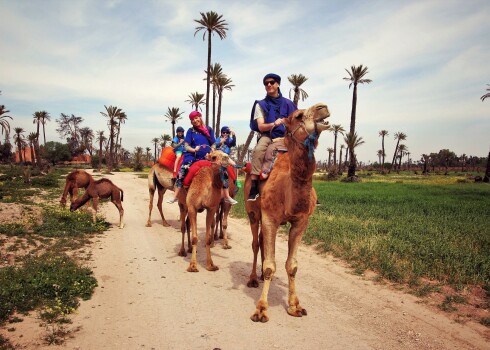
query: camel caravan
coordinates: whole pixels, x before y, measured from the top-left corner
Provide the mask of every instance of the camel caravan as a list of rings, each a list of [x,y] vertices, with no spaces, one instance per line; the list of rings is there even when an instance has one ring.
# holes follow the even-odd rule
[[[266,155],[275,155],[273,160],[266,156],[267,177],[258,184],[259,195],[252,200],[248,200],[252,185],[251,167],[248,162],[245,168],[244,198],[252,235],[253,267],[246,286],[256,288],[260,285],[257,273],[257,258],[260,250],[262,266],[260,279],[264,281],[261,296],[251,317],[253,322],[265,322],[269,321],[268,308],[268,294],[272,278],[276,272],[275,249],[276,236],[279,226],[290,222],[288,256],[285,264],[288,277],[288,314],[297,317],[307,315],[306,309],[301,306],[295,289],[295,276],[298,269],[297,250],[317,202],[317,196],[312,184],[316,165],[314,154],[321,132],[329,129],[331,125],[325,120],[331,115],[326,104],[318,103],[307,109],[296,110],[282,120],[286,130],[281,146],[272,142]],[[180,213],[180,228],[182,235],[182,243],[178,254],[185,257],[189,251],[192,255],[187,271],[198,272],[196,259],[198,238],[197,229],[197,214],[206,210],[206,226],[204,243],[206,252],[206,268],[209,272],[218,270],[211,257],[211,248],[217,236],[217,216],[221,221],[224,241],[223,248],[229,249],[227,233],[227,219],[231,206],[229,202],[223,200],[223,177],[220,169],[227,160],[228,155],[220,151],[212,150],[208,152],[205,159],[196,161],[189,167],[187,175],[183,181],[183,187],[176,191],[176,169],[174,168],[175,154],[170,147],[162,149],[162,155],[157,163],[153,165],[148,174],[149,204],[149,213],[146,226],[152,227],[151,218],[155,190],[158,194],[157,206],[164,226],[170,226],[165,218],[162,206],[164,194],[168,189],[178,194],[167,203],[178,202]],[[95,214],[99,198],[110,198],[120,212],[120,227],[123,227],[123,210],[121,204],[124,192],[107,179],[95,180],[84,171],[76,171],[67,176],[65,189],[60,203],[65,206],[67,194],[71,196],[71,210],[75,210],[92,198]],[[236,192],[236,173],[232,166],[228,166],[229,192],[233,197]],[[85,187],[85,194],[77,199],[77,190]],[[184,246],[187,232],[188,249]],[[197,153],[198,147],[193,150]]]

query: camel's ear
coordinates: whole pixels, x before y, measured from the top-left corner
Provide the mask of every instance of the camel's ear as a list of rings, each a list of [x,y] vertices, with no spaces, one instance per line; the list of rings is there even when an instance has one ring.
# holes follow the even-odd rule
[[[284,123],[287,128],[289,128],[290,127],[293,120],[296,119],[303,119],[304,115],[304,111],[302,108],[301,110],[297,110],[292,113],[289,117],[285,118],[284,119]]]

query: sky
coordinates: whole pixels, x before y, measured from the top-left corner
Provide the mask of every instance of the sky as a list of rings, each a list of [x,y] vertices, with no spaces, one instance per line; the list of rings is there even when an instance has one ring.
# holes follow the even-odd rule
[[[121,108],[128,118],[121,131],[123,147],[132,152],[136,146],[153,148],[152,139],[171,132],[171,125],[164,116],[169,108],[176,107],[185,113],[178,123],[186,129],[191,126],[187,116],[192,109],[187,101],[192,92],[206,93],[207,43],[200,32],[194,35],[201,12],[216,11],[229,24],[226,38],[222,40],[216,35],[212,35],[212,63],[218,62],[235,87],[223,94],[221,125],[231,126],[237,133],[238,144],[243,144],[249,133],[250,112],[254,101],[266,97],[262,77],[272,72],[282,76],[281,91],[288,98],[292,86],[286,78],[292,74],[302,74],[309,79],[302,85],[309,98],[299,102],[299,108],[306,108],[318,102],[326,103],[331,111],[330,124],[339,124],[349,131],[352,97],[346,70],[361,64],[368,67],[366,78],[373,82],[358,86],[356,130],[366,143],[357,148],[357,159],[365,163],[378,161],[377,153],[381,148],[380,129],[389,131],[385,141],[387,161],[391,161],[395,146],[394,133],[406,133],[405,144],[414,162],[423,154],[448,149],[459,155],[487,156],[490,148],[490,99],[480,101],[490,84],[490,0],[424,0],[406,1],[290,0],[248,1],[102,0],[0,0],[0,101],[9,111],[11,129],[22,126],[26,136],[35,130],[33,113],[45,110],[52,116],[46,127],[46,140],[64,142],[55,130],[61,113],[83,117],[82,127],[107,131],[107,121],[101,114],[109,104]],[[317,160],[326,160],[335,140],[331,132],[322,132],[315,155]]]

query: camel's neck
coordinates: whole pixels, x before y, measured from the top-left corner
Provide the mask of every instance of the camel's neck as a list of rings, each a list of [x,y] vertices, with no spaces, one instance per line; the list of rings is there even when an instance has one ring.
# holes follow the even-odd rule
[[[304,187],[307,186],[311,188],[312,180],[316,165],[314,156],[310,159],[308,153],[308,149],[291,138],[289,138],[288,146],[288,150],[290,165],[290,173],[293,186],[296,185],[300,187]]]

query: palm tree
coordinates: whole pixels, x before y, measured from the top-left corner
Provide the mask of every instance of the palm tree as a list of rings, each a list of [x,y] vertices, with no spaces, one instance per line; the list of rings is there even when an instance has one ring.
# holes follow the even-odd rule
[[[43,129],[43,135],[44,145],[46,144],[45,127],[46,122],[51,120],[51,118],[48,112],[44,111],[41,117],[41,121]]]
[[[200,12],[201,18],[193,21],[197,22],[200,26],[196,27],[195,30],[194,37],[199,31],[203,30],[203,42],[207,35],[208,42],[207,73],[206,105],[206,125],[209,126],[209,105],[210,83],[211,59],[211,50],[212,52],[211,38],[213,33],[216,33],[222,41],[226,36],[226,32],[228,29],[228,25],[224,19],[222,19],[222,15],[219,15],[213,11],[204,13]]]
[[[487,183],[490,182],[490,151],[487,158],[487,164],[485,174],[483,181]]]
[[[294,92],[293,102],[297,108],[299,100],[299,99],[301,95],[301,100],[304,101],[307,97],[308,99],[308,94],[304,90],[299,87],[308,80],[308,78],[301,74],[295,75],[297,74],[293,74],[288,77],[289,82],[294,86],[290,90],[289,96],[291,99],[291,92]]]
[[[340,152],[339,156],[338,169],[337,173],[340,174],[342,173],[342,152],[345,146],[342,143],[340,146]]]
[[[407,154],[407,150],[408,150],[407,146],[403,144],[400,144],[398,148],[398,156],[399,160],[398,163],[398,168],[397,166],[398,172],[402,169],[401,168],[402,160],[403,156]]]
[[[149,147],[147,147],[145,148],[146,152],[146,161],[149,162],[150,160],[150,154],[151,148]]]
[[[101,171],[102,161],[102,152],[103,146],[107,139],[104,135],[104,131],[97,131],[97,136],[96,141],[100,142],[99,143],[99,156],[98,169],[99,173]]]
[[[345,130],[342,126],[338,124],[334,124],[330,130],[330,131],[334,133],[334,142],[333,153],[334,173],[336,170],[336,166],[337,162],[336,160],[337,146],[337,142],[338,134],[344,135]]]
[[[157,159],[157,147],[159,142],[159,138],[156,138],[156,137],[152,139],[152,142],[154,146],[154,163],[156,163]]]
[[[379,136],[383,137],[382,138],[382,152],[383,152],[382,156],[381,169],[381,173],[384,173],[384,169],[385,157],[385,149],[384,140],[385,136],[388,136],[388,131],[386,130],[382,130],[380,131],[379,132]]]
[[[24,137],[23,132],[24,134],[24,129],[20,127],[15,127],[17,128],[14,128],[15,135],[14,136],[14,143],[16,143],[18,150],[19,156],[19,160],[21,164],[23,161],[22,152],[22,145],[24,141]]]
[[[171,122],[172,126],[172,138],[175,137],[175,127],[176,121],[182,118],[181,115],[185,112],[180,112],[179,108],[175,107],[171,107],[173,108],[168,107],[168,109],[164,116],[166,118]]]
[[[219,63],[215,63],[211,66],[211,70],[209,73],[210,75],[210,82],[213,88],[212,94],[213,96],[213,104],[212,119],[212,123],[211,127],[215,130],[216,116],[216,100],[218,93],[218,86],[220,77],[223,75],[222,68],[220,64]],[[206,71],[205,71],[207,77],[208,73],[209,72]],[[208,78],[204,79],[205,80]]]
[[[255,134],[255,132],[254,131],[250,131],[250,132],[243,147],[242,152],[238,154],[238,163],[241,164],[243,163],[243,160],[248,152],[250,145],[251,142]]]
[[[115,153],[116,164],[118,161],[118,152],[121,148],[121,146],[122,138],[121,140],[119,139],[120,135],[120,130],[121,124],[125,124],[126,119],[127,121],[127,116],[125,112],[121,112],[117,117],[116,115],[117,123],[116,143],[115,149],[116,147],[116,155]]]
[[[394,139],[397,140],[397,141],[394,154],[393,157],[392,163],[390,169],[390,171],[393,170],[396,164],[395,165],[396,158],[398,151],[400,141],[406,140],[407,135],[402,132],[398,132],[394,134]]]
[[[364,144],[365,142],[362,138],[357,135],[357,131],[353,134],[349,133],[345,135],[344,140],[347,145],[349,149],[349,166],[348,173],[348,177],[354,176],[355,174],[355,170],[357,159],[356,160],[355,150],[358,146]],[[351,174],[351,169],[353,168],[354,170],[353,175],[350,175],[349,174]]]
[[[216,82],[218,93],[218,111],[216,123],[215,127],[215,131],[216,137],[218,137],[220,133],[220,129],[219,131],[220,125],[221,114],[223,95],[223,90],[227,90],[231,91],[234,86],[231,79],[226,76],[227,75],[222,74],[217,80]]]
[[[190,103],[193,109],[197,111],[198,109],[201,110],[202,110],[201,105],[203,105],[205,104],[204,97],[206,95],[196,92],[195,93],[191,93],[188,97],[189,97],[189,99],[184,101]]]
[[[35,146],[37,139],[37,134],[34,132],[30,132],[27,138],[30,150],[31,162],[34,163],[37,158],[37,154],[38,150]]]
[[[482,96],[481,97],[482,103],[486,98],[490,97],[490,84],[487,84],[487,86],[488,86],[486,90],[489,91],[489,92]]]
[[[80,131],[81,143],[84,149],[88,151],[90,155],[91,157],[93,153],[92,141],[94,136],[93,131],[93,130],[88,127],[84,127],[80,129]]]
[[[382,160],[383,152],[382,150],[378,150],[377,153],[378,158],[379,162],[379,164],[382,164]]]
[[[12,119],[13,118],[5,114],[11,111],[7,110],[6,109],[4,105],[0,105],[0,121],[1,133],[3,136],[4,130],[6,135],[8,135],[10,132],[10,125],[6,118]],[[1,140],[0,143],[1,145]]]
[[[117,120],[123,112],[119,107],[110,105],[109,107],[105,106],[106,112],[100,112],[104,117],[108,118],[109,132],[110,132],[109,137],[109,154],[107,158],[107,162],[108,172],[112,171],[114,160],[114,148],[117,124]]]
[[[166,147],[167,143],[167,142],[171,142],[173,138],[172,136],[171,138],[171,136],[167,134],[163,134],[160,138],[160,141],[162,141],[162,148]],[[174,136],[175,138],[175,135]]]
[[[328,168],[330,168],[331,164],[332,153],[334,152],[334,149],[330,147],[328,149],[327,147],[328,157]]]
[[[37,165],[40,166],[41,162],[41,158],[39,150],[39,142],[40,126],[45,117],[45,115],[49,115],[47,111],[38,111],[33,114],[33,124],[37,124],[36,139],[33,143],[35,151],[37,161]]]
[[[353,92],[352,103],[351,116],[350,129],[349,134],[355,135],[356,112],[357,102],[357,85],[366,83],[368,84],[373,81],[369,79],[364,79],[364,77],[368,72],[368,67],[363,67],[365,66],[361,65],[357,67],[351,65],[351,71],[346,70],[350,77],[344,78],[344,80],[350,81],[349,88],[353,85]],[[355,176],[356,162],[352,162],[352,159],[351,159],[348,172],[348,177]],[[353,154],[354,150],[350,148],[350,157],[353,158]]]

